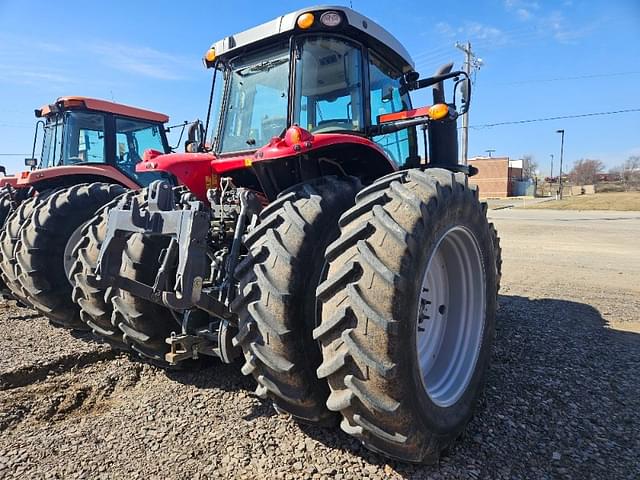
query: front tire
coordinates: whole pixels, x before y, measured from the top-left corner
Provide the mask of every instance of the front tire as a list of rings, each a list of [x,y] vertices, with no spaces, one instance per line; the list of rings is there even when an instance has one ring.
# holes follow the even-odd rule
[[[496,262],[492,234],[475,187],[467,185],[467,176],[439,169],[401,171],[383,178],[359,193],[356,205],[341,217],[341,237],[327,249],[328,277],[318,288],[317,295],[322,305],[321,324],[313,333],[322,345],[323,361],[317,375],[328,380],[331,392],[327,402],[328,409],[342,413],[341,429],[361,440],[370,449],[401,460],[419,463],[433,463],[442,451],[461,433],[471,416],[485,379],[494,333],[496,302]]]
[[[239,318],[239,332],[233,342],[242,347],[246,359],[242,371],[246,375],[252,374],[258,385],[256,392],[260,397],[270,399],[278,411],[284,412],[305,423],[320,424],[335,423],[335,414],[327,410],[325,403],[329,392],[325,381],[317,378],[314,372],[321,361],[319,346],[311,337],[316,321],[315,289],[319,282],[325,265],[323,254],[327,245],[338,236],[338,219],[341,213],[351,206],[360,184],[355,178],[326,177],[292,187],[262,211],[259,226],[246,237],[245,244],[249,251],[236,273],[239,283],[239,293],[231,308]]]

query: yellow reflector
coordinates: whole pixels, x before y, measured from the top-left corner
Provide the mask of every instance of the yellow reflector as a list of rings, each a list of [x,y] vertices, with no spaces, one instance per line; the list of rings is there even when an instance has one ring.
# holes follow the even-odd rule
[[[248,167],[252,166],[253,160],[251,157],[247,157],[244,159],[244,163],[246,167]]]
[[[445,104],[435,104],[429,108],[429,117],[433,120],[439,120],[444,118],[448,115],[449,111],[449,107]]]
[[[214,48],[210,48],[206,53],[205,56],[205,60],[208,62],[212,62],[214,61],[216,57],[216,53]]]
[[[298,27],[302,29],[307,29],[313,25],[315,19],[313,14],[311,13],[304,13],[298,17],[297,22]]]

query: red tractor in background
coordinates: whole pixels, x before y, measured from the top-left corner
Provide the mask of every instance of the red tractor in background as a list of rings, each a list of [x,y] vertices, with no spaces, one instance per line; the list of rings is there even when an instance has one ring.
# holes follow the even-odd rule
[[[160,172],[136,172],[135,168],[146,149],[153,149],[166,153],[170,151],[165,132],[166,115],[112,102],[84,97],[61,97],[55,102],[34,111],[38,120],[34,137],[32,157],[24,161],[31,170],[0,178],[0,223],[3,227],[0,237],[0,271],[5,287],[17,299],[47,315],[54,324],[75,328],[87,328],[79,319],[79,308],[71,301],[71,286],[68,280],[72,245],[78,241],[78,227],[91,218],[104,205],[129,189],[137,190],[155,180],[170,177]],[[40,130],[43,134],[40,159],[34,157]]]
[[[373,450],[404,461],[431,462],[461,433],[471,416],[485,378],[493,340],[500,264],[499,240],[474,187],[467,182],[476,169],[458,163],[457,118],[469,109],[471,84],[466,73],[444,66],[432,77],[420,78],[407,51],[391,34],[371,20],[345,7],[313,7],[294,12],[217,42],[205,55],[206,66],[214,70],[207,131],[213,131],[211,143],[199,142],[199,153],[169,154],[148,151],[136,170],[167,173],[180,187],[158,180],[139,193],[129,192],[113,202],[87,223],[74,252],[74,296],[89,327],[108,341],[162,365],[192,366],[204,355],[216,356],[227,362],[244,355],[243,373],[255,377],[258,395],[301,422],[325,425],[341,420],[341,428]],[[433,107],[414,108],[409,93],[422,88],[433,88]],[[453,80],[453,100],[446,100],[444,82]],[[428,155],[419,156],[420,136]]]

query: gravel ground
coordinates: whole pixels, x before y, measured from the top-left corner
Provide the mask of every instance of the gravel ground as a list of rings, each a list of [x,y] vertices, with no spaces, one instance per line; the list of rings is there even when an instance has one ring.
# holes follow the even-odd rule
[[[340,430],[300,427],[251,395],[253,382],[239,373],[239,368],[214,361],[200,372],[165,372],[118,354],[87,338],[75,338],[9,301],[0,306],[0,323],[6,335],[0,341],[4,354],[0,359],[0,478],[164,478],[177,475],[184,478],[638,478],[640,474],[640,395],[640,342],[638,310],[640,274],[638,244],[627,240],[635,235],[631,218],[576,225],[574,220],[552,217],[545,211],[523,218],[507,210],[494,217],[502,236],[505,263],[495,351],[486,392],[466,433],[436,466],[425,467],[390,462],[366,450]],[[590,240],[568,258],[564,249],[584,227],[591,232]],[[527,250],[534,247],[557,261],[542,262]],[[612,253],[597,253],[604,242],[612,242]],[[569,274],[563,262],[574,263],[576,275]],[[628,259],[609,269],[605,266],[616,262],[619,254]]]

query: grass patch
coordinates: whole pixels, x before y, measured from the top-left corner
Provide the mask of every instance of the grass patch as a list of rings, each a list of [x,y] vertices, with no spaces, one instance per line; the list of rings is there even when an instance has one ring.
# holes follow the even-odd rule
[[[640,211],[640,192],[612,192],[610,193],[598,193],[590,195],[571,196],[567,196],[562,200],[552,200],[527,206],[526,208],[541,209],[576,210],[605,210],[628,211]]]

